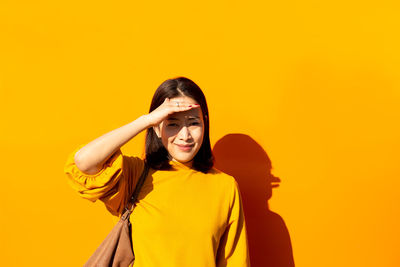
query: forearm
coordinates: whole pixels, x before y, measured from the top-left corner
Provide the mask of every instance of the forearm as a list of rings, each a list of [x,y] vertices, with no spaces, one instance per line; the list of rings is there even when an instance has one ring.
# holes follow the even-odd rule
[[[107,133],[95,139],[82,148],[75,154],[74,159],[77,167],[82,171],[89,174],[94,174],[101,170],[104,164],[117,150],[131,139],[144,130],[151,126],[144,115],[131,122]]]

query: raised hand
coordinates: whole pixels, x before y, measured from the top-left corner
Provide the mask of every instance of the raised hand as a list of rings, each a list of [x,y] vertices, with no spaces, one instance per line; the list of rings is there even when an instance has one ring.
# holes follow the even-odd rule
[[[164,120],[170,115],[176,112],[180,112],[189,110],[191,109],[200,107],[200,105],[198,104],[194,104],[188,103],[181,101],[170,100],[169,98],[166,98],[162,104],[146,116],[147,117],[147,121],[150,125],[151,126],[155,126],[159,124]]]

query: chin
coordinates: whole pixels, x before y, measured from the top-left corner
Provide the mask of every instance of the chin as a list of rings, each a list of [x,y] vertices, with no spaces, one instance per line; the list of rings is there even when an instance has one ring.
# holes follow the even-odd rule
[[[187,163],[193,160],[195,156],[195,155],[192,150],[191,153],[187,153],[179,151],[176,151],[172,157],[176,160],[183,163]]]
[[[177,157],[179,158],[175,158],[176,160],[182,163],[187,163],[193,160],[193,158],[181,158]]]

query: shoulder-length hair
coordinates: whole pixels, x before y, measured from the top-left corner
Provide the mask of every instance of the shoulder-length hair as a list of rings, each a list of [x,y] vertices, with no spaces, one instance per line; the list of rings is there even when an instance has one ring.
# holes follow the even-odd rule
[[[200,105],[200,106],[204,121],[204,133],[202,145],[193,159],[192,169],[206,173],[214,166],[214,157],[212,153],[209,134],[209,120],[208,109],[205,97],[199,86],[191,80],[185,77],[180,76],[175,78],[169,79],[165,81],[158,87],[153,96],[149,112],[150,113],[163,103],[166,98],[172,98],[182,96],[187,96],[197,101]],[[162,143],[160,138],[156,134],[153,127],[149,127],[146,134],[145,145],[146,161],[152,169],[163,170],[168,170],[172,167],[169,163],[171,158],[167,150]]]

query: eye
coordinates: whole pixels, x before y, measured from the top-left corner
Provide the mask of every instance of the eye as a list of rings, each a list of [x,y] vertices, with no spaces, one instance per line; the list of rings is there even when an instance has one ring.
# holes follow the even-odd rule
[[[179,125],[175,123],[169,123],[171,124],[167,124],[167,126],[171,127],[175,127]]]
[[[199,125],[201,123],[197,122],[192,122],[191,125]]]

